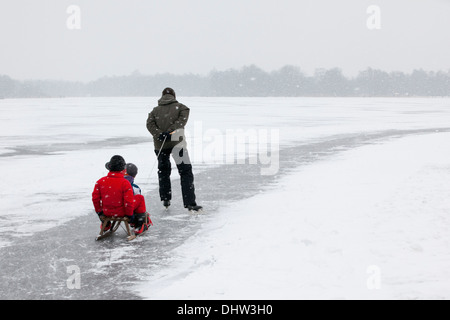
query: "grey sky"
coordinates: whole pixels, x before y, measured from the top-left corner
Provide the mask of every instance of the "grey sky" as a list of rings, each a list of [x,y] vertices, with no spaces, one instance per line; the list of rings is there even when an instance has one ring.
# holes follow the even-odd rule
[[[312,74],[316,68],[340,67],[348,76],[368,67],[409,72],[417,67],[427,70],[450,70],[450,0],[181,0],[18,0],[10,1],[2,0],[0,7],[0,74],[5,74],[17,79],[55,79],[88,81],[107,75],[126,75],[138,69],[143,74],[165,73],[193,73],[206,74],[213,69],[221,70],[255,64],[268,72],[288,64],[298,66],[308,74]],[[381,9],[381,30],[369,30],[365,24],[369,16],[366,12],[369,5],[378,5]],[[66,11],[69,5],[78,5],[81,10],[81,30],[70,30],[65,26],[69,15]]]

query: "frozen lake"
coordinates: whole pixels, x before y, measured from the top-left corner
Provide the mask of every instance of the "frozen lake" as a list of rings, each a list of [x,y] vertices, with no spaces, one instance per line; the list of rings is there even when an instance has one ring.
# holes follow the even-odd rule
[[[190,154],[193,161],[198,200],[206,209],[206,214],[192,217],[182,208],[178,183],[174,184],[174,204],[169,212],[164,212],[158,200],[156,172],[151,172],[155,159],[152,140],[145,126],[148,113],[156,104],[157,98],[68,98],[53,99],[0,100],[0,164],[3,168],[0,190],[2,202],[0,234],[1,279],[0,298],[7,299],[14,298],[49,299],[62,298],[87,299],[120,298],[130,295],[131,287],[172,264],[172,252],[216,219],[216,214],[223,207],[276,188],[279,179],[290,176],[293,171],[319,161],[330,161],[341,152],[398,138],[450,131],[450,98],[180,98],[181,102],[191,108],[190,120],[186,129]],[[92,209],[91,194],[95,182],[107,173],[103,165],[115,154],[121,154],[126,161],[135,163],[140,169],[136,181],[142,188],[155,226],[146,236],[133,243],[126,243],[119,234],[102,242],[93,242],[100,226]],[[81,273],[81,289],[69,289],[66,282],[70,275],[67,271],[69,266],[77,266]],[[286,198],[285,206],[295,211],[295,200]],[[143,296],[133,291],[137,298],[151,295],[146,292]],[[175,170],[172,178],[178,178]]]

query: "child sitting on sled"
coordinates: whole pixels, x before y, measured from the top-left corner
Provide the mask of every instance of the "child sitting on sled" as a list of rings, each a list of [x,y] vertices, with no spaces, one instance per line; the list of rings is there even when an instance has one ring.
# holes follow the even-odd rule
[[[122,156],[116,155],[104,166],[109,170],[109,174],[96,182],[92,195],[92,199],[95,211],[101,220],[103,216],[110,217],[128,217],[130,223],[134,223],[135,230],[135,234],[139,234],[148,229],[148,225],[145,223],[146,209],[144,197],[140,194],[135,195],[131,183],[125,178],[126,170],[126,163]],[[107,230],[111,225],[106,225]]]
[[[141,201],[144,201],[142,194],[141,188],[135,183],[135,179],[138,172],[137,166],[132,163],[127,163],[125,171],[125,179],[129,181],[133,189],[134,194],[135,198],[142,199]],[[148,230],[149,225],[153,225],[147,212],[143,213],[145,214],[139,213],[135,213],[134,216],[133,223],[135,226],[135,234],[139,234],[147,230]],[[144,204],[145,207],[145,201]]]
[[[130,183],[132,185],[133,189],[135,195],[142,194],[141,188],[137,185],[135,183],[135,179],[138,172],[138,170],[137,166],[132,163],[128,163],[126,164],[125,173],[125,179],[127,179]]]

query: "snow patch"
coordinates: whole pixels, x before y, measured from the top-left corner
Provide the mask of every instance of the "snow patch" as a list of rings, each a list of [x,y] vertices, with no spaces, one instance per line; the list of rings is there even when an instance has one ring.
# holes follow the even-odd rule
[[[343,152],[337,157],[303,167],[282,180],[275,189],[223,208],[215,221],[209,223],[197,234],[173,252],[172,266],[152,276],[145,284],[137,287],[138,292],[148,299],[422,299],[448,299],[450,280],[450,217],[448,213],[450,209],[448,182],[450,178],[450,150],[447,146],[450,138],[449,132],[409,137]],[[371,286],[373,276],[378,276],[379,286]]]

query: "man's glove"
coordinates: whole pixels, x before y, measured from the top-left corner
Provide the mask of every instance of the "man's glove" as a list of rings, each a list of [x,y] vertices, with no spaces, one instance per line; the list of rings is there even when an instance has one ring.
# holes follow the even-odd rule
[[[168,140],[166,139],[170,137],[170,133],[168,132],[164,132],[160,134],[158,138],[159,141],[163,141]]]

